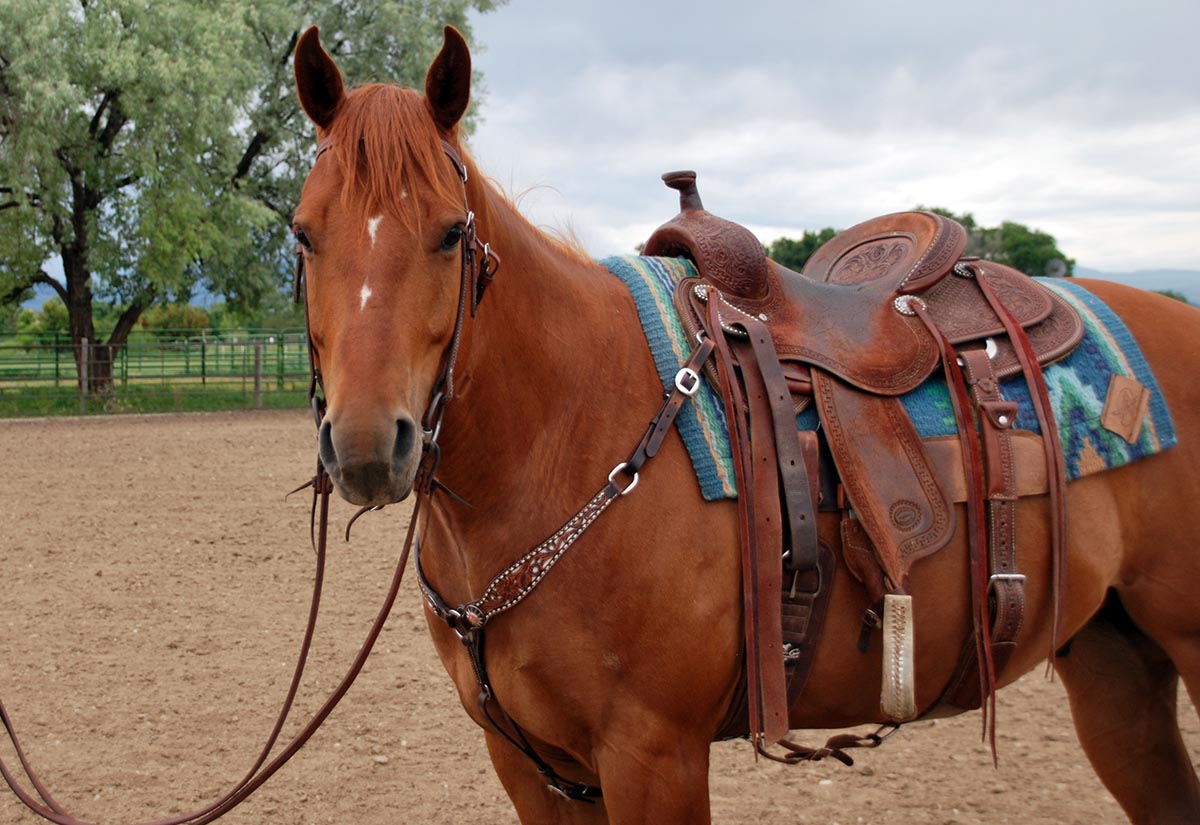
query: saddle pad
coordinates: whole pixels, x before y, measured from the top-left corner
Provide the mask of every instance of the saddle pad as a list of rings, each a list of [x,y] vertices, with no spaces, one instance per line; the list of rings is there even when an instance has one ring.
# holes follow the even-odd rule
[[[676,284],[685,277],[696,277],[697,272],[691,261],[683,258],[622,256],[607,258],[599,262],[625,283],[634,298],[640,321],[664,387],[673,387],[675,377],[696,344],[689,340],[674,308],[672,295]],[[676,419],[676,425],[691,458],[705,501],[736,498],[736,483],[723,401],[701,371],[701,386],[689,403],[684,405]]]
[[[1038,279],[1079,311],[1087,332],[1074,352],[1043,370],[1063,445],[1069,480],[1126,464],[1165,449],[1177,442],[1173,424],[1155,378],[1127,327],[1107,306],[1083,288],[1065,279]],[[669,387],[692,347],[673,307],[672,292],[680,279],[698,275],[688,259],[622,256],[603,259],[600,263],[625,283],[632,294],[662,382]],[[706,500],[737,497],[722,401],[707,381],[702,379],[702,387],[676,421]],[[1150,391],[1150,400],[1139,438],[1132,444],[1104,428],[1100,422],[1109,384],[1114,374],[1134,378]],[[922,439],[955,434],[956,426],[948,391],[939,373],[901,399]],[[1016,428],[1039,432],[1028,390],[1019,376],[1001,383],[1002,396],[1019,404]],[[796,422],[801,429],[815,429],[819,422],[814,408],[800,414]]]
[[[1085,325],[1085,334],[1079,345],[1069,355],[1043,369],[1063,448],[1068,480],[1127,464],[1163,450],[1177,442],[1171,417],[1154,375],[1127,327],[1113,311],[1086,289],[1066,279],[1036,279],[1060,295],[1078,311]],[[1133,444],[1102,426],[1101,417],[1113,375],[1132,377],[1149,391],[1149,402],[1137,440]],[[948,391],[940,372],[901,399],[922,438],[951,435],[958,432]],[[1001,382],[1002,397],[1019,405],[1014,428],[1041,433],[1026,382],[1019,377]]]

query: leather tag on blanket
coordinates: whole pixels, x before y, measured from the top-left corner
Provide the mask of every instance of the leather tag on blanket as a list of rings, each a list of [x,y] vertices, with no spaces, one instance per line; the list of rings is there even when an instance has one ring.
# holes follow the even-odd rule
[[[1140,434],[1150,401],[1150,392],[1138,381],[1130,377],[1119,375],[1112,375],[1101,417],[1101,423],[1104,428],[1120,436],[1129,443],[1136,443]]]

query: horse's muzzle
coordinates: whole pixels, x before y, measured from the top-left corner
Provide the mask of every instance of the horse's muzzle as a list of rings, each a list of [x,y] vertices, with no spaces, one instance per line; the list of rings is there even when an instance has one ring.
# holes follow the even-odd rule
[[[381,506],[401,501],[411,493],[420,458],[420,443],[418,426],[406,415],[395,419],[391,426],[355,427],[346,422],[339,423],[332,415],[326,418],[319,431],[319,455],[340,495],[350,503],[363,506]]]

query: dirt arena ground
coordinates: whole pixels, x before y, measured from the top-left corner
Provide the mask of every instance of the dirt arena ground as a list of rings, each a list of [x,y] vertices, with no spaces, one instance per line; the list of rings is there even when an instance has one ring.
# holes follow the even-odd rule
[[[23,735],[25,747],[59,801],[76,814],[108,823],[142,821],[188,810],[215,797],[245,771],[264,739],[287,684],[306,613],[313,557],[308,547],[308,499],[282,495],[311,475],[314,449],[311,420],[305,412],[251,413],[0,422],[0,695]],[[791,768],[756,762],[745,742],[716,745],[711,774],[714,820],[719,823],[851,823],[1101,825],[1126,821],[1093,775],[1074,739],[1062,689],[1038,672],[1000,694],[1000,769],[979,741],[979,716],[910,725],[878,751],[858,753],[851,769],[834,762]],[[305,749],[248,802],[223,821],[230,823],[516,823],[515,816],[485,754],[480,732],[468,721],[432,649],[411,575],[370,662],[347,698]],[[351,545],[334,544],[324,609],[298,716],[314,709],[351,660],[383,595],[407,519],[407,508],[395,507],[360,521]],[[1185,738],[1200,760],[1200,728],[1194,708],[1181,697]],[[6,794],[0,796],[0,824],[37,821]],[[339,501],[333,523],[343,525],[353,509]],[[11,748],[0,749],[11,766]]]

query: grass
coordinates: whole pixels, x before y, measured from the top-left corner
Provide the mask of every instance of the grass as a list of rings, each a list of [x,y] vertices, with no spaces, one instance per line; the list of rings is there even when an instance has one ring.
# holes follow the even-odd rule
[[[200,385],[194,382],[177,384],[153,384],[138,386],[117,387],[111,395],[89,397],[82,405],[76,387],[30,386],[0,388],[0,418],[101,414],[186,412],[250,409],[254,406],[253,388],[227,384]],[[264,387],[261,397],[261,408],[302,408],[307,406],[307,380],[287,380],[284,390]]]
[[[0,340],[0,418],[93,414],[206,411],[255,408],[254,392],[255,350],[261,355],[261,399],[257,406],[267,408],[307,407],[308,371],[307,342],[299,333],[273,335],[242,335],[240,340],[194,339],[169,343],[151,338],[130,341],[119,353],[112,366],[112,391],[80,400],[74,355],[68,345],[20,341],[15,338]]]

